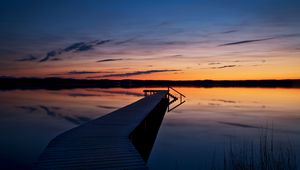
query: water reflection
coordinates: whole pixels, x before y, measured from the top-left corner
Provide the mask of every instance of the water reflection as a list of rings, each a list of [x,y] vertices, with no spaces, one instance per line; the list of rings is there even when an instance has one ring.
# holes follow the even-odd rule
[[[57,135],[65,131],[85,122],[108,113],[118,108],[137,100],[140,97],[131,95],[126,95],[126,93],[135,93],[142,92],[142,89],[107,89],[103,92],[100,88],[95,91],[91,91],[91,89],[76,89],[72,90],[50,91],[44,90],[22,91],[18,90],[14,91],[0,91],[0,140],[0,169],[30,169],[31,165],[37,158],[49,141]],[[117,91],[118,93],[113,93],[113,91]]]
[[[299,155],[300,151],[300,97],[300,89],[266,88],[175,88],[187,96],[185,103],[171,112],[166,113],[159,131],[148,161],[149,169],[205,169],[211,166],[213,157],[218,161],[223,159],[223,152],[229,138],[239,141],[256,140],[259,136],[262,128],[274,128],[274,137],[281,142],[291,141],[294,145],[295,152]],[[131,103],[142,97],[144,88],[128,89],[116,88],[114,89],[80,89],[53,91],[41,90],[30,90],[0,91],[0,161],[1,169],[7,169],[7,165],[14,169],[28,169],[51,139],[60,133],[87,121],[103,115],[123,106]]]
[[[166,114],[161,127],[155,144],[148,162],[150,169],[211,169],[213,164],[217,169],[223,165],[224,148],[228,147],[228,141],[234,141],[237,143],[242,143],[246,141],[252,141],[256,142],[259,138],[263,130],[272,129],[276,141],[284,143],[289,142],[293,143],[295,152],[300,155],[300,97],[300,89],[262,88],[178,88],[178,90],[187,96],[187,102],[183,105],[172,112]]]

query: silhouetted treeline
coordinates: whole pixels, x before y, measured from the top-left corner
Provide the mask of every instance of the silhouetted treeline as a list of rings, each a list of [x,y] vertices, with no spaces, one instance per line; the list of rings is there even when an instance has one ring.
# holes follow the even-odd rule
[[[287,88],[300,87],[300,80],[242,80],[234,81],[228,80],[224,81],[206,80],[180,81],[158,80],[91,80],[75,79],[53,78],[22,78],[4,77],[0,77],[0,89],[4,90],[15,89],[61,89],[84,88],[104,88],[121,87],[125,88],[142,87],[163,87],[172,86],[195,87],[285,87]]]

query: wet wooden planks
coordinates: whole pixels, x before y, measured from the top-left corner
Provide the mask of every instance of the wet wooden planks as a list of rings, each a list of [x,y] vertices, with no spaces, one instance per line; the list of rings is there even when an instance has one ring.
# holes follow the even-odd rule
[[[134,146],[129,139],[129,135],[166,96],[169,91],[158,91],[157,93],[145,97],[131,104],[104,116],[72,129],[58,136],[51,141],[46,148],[35,165],[33,169],[148,169],[144,161]]]

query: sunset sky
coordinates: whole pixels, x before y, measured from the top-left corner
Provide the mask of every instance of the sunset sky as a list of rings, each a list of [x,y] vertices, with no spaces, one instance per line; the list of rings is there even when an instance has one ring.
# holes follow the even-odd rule
[[[15,0],[0,0],[0,76],[29,77],[58,77],[88,79],[152,79],[183,80],[208,79],[217,80],[272,79],[300,79],[300,1],[292,0],[174,0],[151,0],[147,1],[137,0]]]

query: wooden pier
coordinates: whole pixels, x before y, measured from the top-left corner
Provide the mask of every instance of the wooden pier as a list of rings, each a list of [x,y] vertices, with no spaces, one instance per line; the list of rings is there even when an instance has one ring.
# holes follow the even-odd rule
[[[50,169],[148,169],[146,165],[146,161],[148,158],[153,144],[159,127],[161,122],[169,103],[168,90],[160,90],[158,91],[145,91],[145,97],[131,104],[104,116],[88,122],[61,134],[52,140],[45,149],[39,158],[33,169],[41,169],[45,170]],[[146,138],[144,134],[150,134]],[[153,121],[156,123],[148,123]]]

